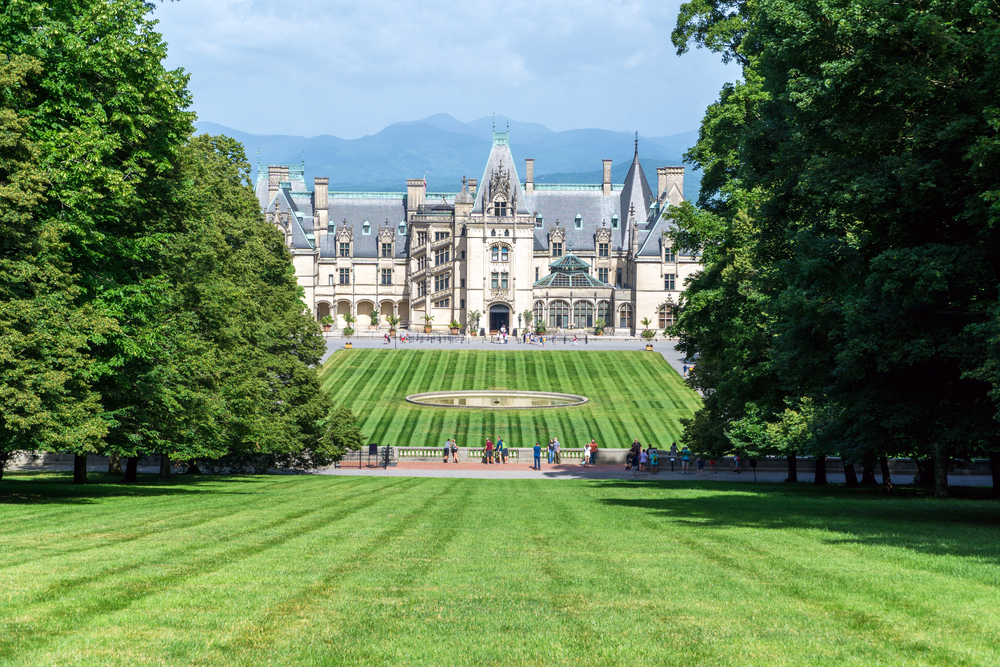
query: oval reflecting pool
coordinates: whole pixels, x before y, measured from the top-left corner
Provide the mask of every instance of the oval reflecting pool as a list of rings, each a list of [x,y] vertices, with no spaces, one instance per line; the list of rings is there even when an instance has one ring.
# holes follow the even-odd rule
[[[438,407],[487,409],[532,409],[575,406],[589,402],[585,396],[547,392],[537,392],[495,390],[491,391],[448,391],[414,394],[406,397],[407,401],[416,404]]]

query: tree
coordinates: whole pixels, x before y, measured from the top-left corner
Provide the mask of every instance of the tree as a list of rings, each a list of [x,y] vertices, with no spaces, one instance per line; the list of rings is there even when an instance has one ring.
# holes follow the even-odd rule
[[[88,335],[106,332],[111,325],[88,308],[75,309],[72,304],[79,293],[67,262],[59,255],[65,247],[65,228],[57,221],[40,217],[48,185],[36,143],[29,136],[29,120],[23,111],[35,102],[26,84],[27,77],[38,76],[42,68],[38,60],[21,54],[9,57],[0,52],[0,250],[0,429],[0,479],[7,463],[18,450],[63,449],[82,452],[95,451],[107,429],[99,414],[98,396],[90,390],[86,378],[89,360],[85,350]]]

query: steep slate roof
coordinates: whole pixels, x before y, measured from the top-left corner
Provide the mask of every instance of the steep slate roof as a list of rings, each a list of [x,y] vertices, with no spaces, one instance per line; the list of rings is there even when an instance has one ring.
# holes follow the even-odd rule
[[[653,195],[643,171],[638,156],[638,142],[636,139],[636,146],[634,158],[626,177],[621,195],[621,203],[620,208],[622,219],[627,221],[632,206],[634,205],[636,221],[640,223],[647,220],[649,205]]]
[[[398,234],[399,223],[407,218],[403,193],[379,193],[380,197],[340,197],[330,196],[328,200],[328,218],[329,224],[339,230],[345,227],[353,228],[353,256],[361,258],[375,258],[379,256],[378,237],[379,226],[384,227],[386,219],[394,230],[394,257],[405,258],[408,253],[408,236]],[[366,220],[370,223],[370,231],[368,235],[363,234],[363,225]],[[321,256],[336,256],[332,252]]]
[[[507,140],[507,132],[494,132],[494,141],[482,179],[478,184],[475,204],[473,208],[474,213],[483,214],[483,202],[484,194],[489,189],[490,177],[501,164],[505,170],[509,169],[511,185],[515,192],[516,200],[516,214],[527,215],[529,211],[526,205],[524,192],[519,179],[516,168]]]
[[[601,186],[579,190],[579,186],[564,190],[549,189],[537,190],[526,199],[529,211],[540,214],[543,219],[543,227],[534,229],[536,249],[541,250],[547,248],[549,231],[554,228],[557,219],[566,234],[566,241],[575,249],[596,249],[595,233],[604,223],[610,230],[613,215],[618,215],[621,221],[619,193],[615,192],[610,196],[604,197]],[[621,231],[625,224],[620,224],[620,230],[613,232],[612,250],[621,250],[625,235]],[[582,228],[578,230],[575,226],[575,216],[581,215]]]

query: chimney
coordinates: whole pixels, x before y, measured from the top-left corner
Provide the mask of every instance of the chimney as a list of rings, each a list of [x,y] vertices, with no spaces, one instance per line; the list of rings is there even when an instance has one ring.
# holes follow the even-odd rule
[[[316,250],[321,250],[323,236],[327,233],[328,223],[328,177],[314,177],[313,215],[314,233],[314,239]]]
[[[273,200],[278,190],[280,179],[280,167],[273,165],[268,165],[268,203]]]
[[[610,196],[612,191],[611,184],[611,171],[612,159],[603,159],[603,196]]]
[[[528,158],[530,159],[526,159],[526,170],[525,193],[527,195],[533,194],[534,185],[533,180],[534,159]]]
[[[667,184],[667,167],[657,167],[657,190],[656,195],[657,199],[665,197]]]
[[[665,174],[664,177],[666,182],[664,188],[667,192],[667,198],[670,204],[676,206],[684,201],[683,190],[683,182],[685,170],[684,166],[664,167]]]
[[[415,211],[424,205],[425,183],[424,179],[407,179],[407,211]]]
[[[470,193],[475,200],[477,188],[477,179],[470,179],[468,181]]]

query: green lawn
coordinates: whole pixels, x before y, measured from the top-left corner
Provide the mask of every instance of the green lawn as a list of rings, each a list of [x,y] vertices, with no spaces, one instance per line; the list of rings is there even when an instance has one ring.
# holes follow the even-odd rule
[[[1000,665],[1000,503],[857,493],[834,487],[696,482],[499,480],[294,476],[190,479],[72,487],[68,475],[13,475],[0,483],[0,664],[7,665],[749,665]]]
[[[669,445],[681,435],[680,418],[689,417],[701,405],[699,396],[685,385],[677,372],[659,354],[640,352],[531,351],[527,352],[392,350],[339,350],[324,364],[321,377],[324,389],[355,412],[369,441],[398,446],[439,446],[449,437],[457,437],[460,446],[480,446],[487,437],[502,437],[510,447],[529,447],[557,436],[566,447],[579,447],[593,436],[602,447],[628,447],[637,436],[643,444]],[[418,406],[405,402],[404,396],[428,391],[494,389],[564,392],[587,395],[591,402],[578,407],[540,410],[479,411]]]

